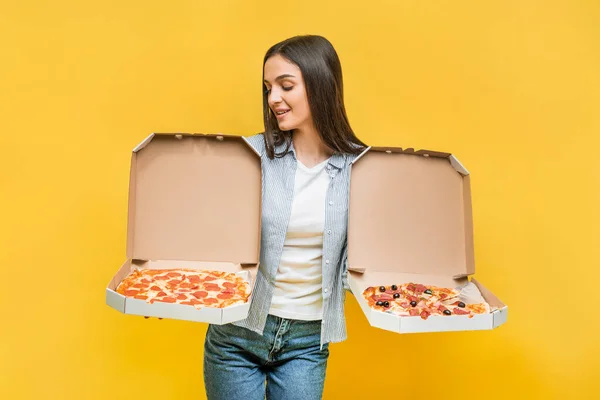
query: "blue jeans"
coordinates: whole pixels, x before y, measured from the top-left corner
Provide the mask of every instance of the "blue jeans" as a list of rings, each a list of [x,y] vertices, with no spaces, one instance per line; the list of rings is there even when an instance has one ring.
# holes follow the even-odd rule
[[[321,321],[309,321],[291,320],[269,315],[262,336],[250,330],[230,324],[222,325],[209,325],[204,346],[204,380],[208,400],[262,400],[266,399],[273,400],[311,400],[322,399],[327,361],[329,354],[328,343],[320,351]]]

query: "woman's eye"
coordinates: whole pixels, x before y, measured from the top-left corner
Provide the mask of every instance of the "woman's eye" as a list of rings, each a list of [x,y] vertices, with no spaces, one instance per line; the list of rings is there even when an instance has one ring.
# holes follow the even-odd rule
[[[285,87],[282,86],[282,89],[285,91],[290,91],[294,88],[293,86]],[[265,89],[264,91],[265,95],[266,95],[270,94],[271,90],[272,89]]]

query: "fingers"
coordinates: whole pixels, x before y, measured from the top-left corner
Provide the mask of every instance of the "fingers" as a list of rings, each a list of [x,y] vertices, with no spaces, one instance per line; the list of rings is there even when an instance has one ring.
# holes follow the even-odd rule
[[[143,317],[146,319],[148,319],[152,317],[146,316]],[[160,317],[159,316],[158,320],[162,320],[164,318]]]

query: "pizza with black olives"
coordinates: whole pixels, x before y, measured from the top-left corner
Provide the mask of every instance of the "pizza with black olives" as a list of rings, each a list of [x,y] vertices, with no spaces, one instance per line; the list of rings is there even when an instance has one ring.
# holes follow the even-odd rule
[[[476,314],[488,313],[490,309],[487,303],[466,304],[459,299],[460,293],[457,289],[418,284],[410,282],[400,285],[369,287],[364,290],[363,295],[369,306],[373,309],[390,313],[403,317],[418,316],[425,320],[432,315],[446,316],[459,315],[467,315],[471,317]]]

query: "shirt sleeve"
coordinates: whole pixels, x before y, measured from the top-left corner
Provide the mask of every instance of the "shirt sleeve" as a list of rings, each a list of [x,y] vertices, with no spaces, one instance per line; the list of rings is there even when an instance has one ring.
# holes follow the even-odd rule
[[[348,253],[347,248],[347,244],[344,248],[342,256],[342,280],[343,288],[353,294],[351,289],[348,283],[348,259],[347,255]]]
[[[244,137],[248,142],[258,153],[262,157],[264,157],[266,153],[266,149],[264,140],[264,136],[261,132],[260,134],[256,134],[251,136],[245,137]]]

